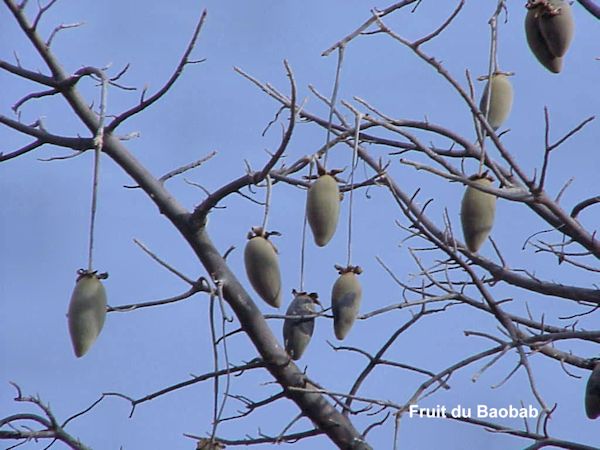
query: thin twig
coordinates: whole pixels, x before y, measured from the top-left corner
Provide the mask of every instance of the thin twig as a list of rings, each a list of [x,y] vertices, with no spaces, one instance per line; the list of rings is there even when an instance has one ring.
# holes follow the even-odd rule
[[[167,82],[155,94],[148,98],[140,100],[139,104],[116,117],[106,128],[107,132],[111,133],[122,123],[129,118],[142,111],[157,101],[168,92],[183,72],[184,67],[192,62],[189,58],[196,44],[207,15],[207,10],[204,10],[201,15],[197,23],[191,38],[185,51],[181,58],[177,67]]]
[[[196,282],[179,271],[162,259],[150,250],[147,246],[137,239],[134,239],[133,242],[143,251],[147,254],[155,261],[163,267],[190,285],[193,286],[197,284]]]
[[[212,151],[212,152],[198,160],[173,170],[160,177],[158,181],[164,182],[171,178],[184,173],[192,169],[196,168],[200,166],[215,156],[217,153],[216,151]]]
[[[342,69],[345,45],[341,44],[338,48],[338,58],[336,67],[336,71],[334,85],[330,102],[327,131],[326,136],[326,145],[324,154],[323,159],[323,164],[326,169],[327,166],[327,161],[328,153],[330,146],[331,129],[333,118],[335,106],[337,101],[337,97],[339,88],[341,72]]]

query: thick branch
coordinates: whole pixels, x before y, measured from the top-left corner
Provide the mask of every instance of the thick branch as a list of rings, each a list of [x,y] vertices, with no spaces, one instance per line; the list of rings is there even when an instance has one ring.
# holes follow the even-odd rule
[[[579,3],[591,14],[598,19],[600,19],[600,5],[598,5],[592,0],[578,0]]]

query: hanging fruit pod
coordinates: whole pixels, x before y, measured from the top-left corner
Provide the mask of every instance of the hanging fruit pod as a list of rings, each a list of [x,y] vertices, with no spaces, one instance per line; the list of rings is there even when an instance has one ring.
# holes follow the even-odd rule
[[[106,273],[100,274],[80,269],[74,290],[72,294],[67,315],[69,331],[75,355],[79,358],[87,353],[101,331],[105,321],[107,301],[105,289],[100,280],[109,277]]]
[[[342,340],[346,337],[352,326],[358,314],[362,297],[362,289],[357,276],[362,273],[362,269],[358,266],[349,266],[345,268],[335,265],[340,275],[333,286],[331,295],[332,301],[332,310],[334,326],[334,332],[337,339]]]
[[[489,110],[487,117],[488,122],[493,129],[497,130],[508,117],[512,108],[513,98],[513,88],[506,73],[497,71],[492,75],[491,79]],[[488,87],[490,84],[490,80],[487,81],[480,103],[480,109],[485,116],[488,99]]]
[[[585,408],[587,417],[591,419],[595,419],[600,416],[600,363],[597,362],[587,382],[585,394]]]
[[[329,242],[335,233],[339,217],[340,207],[340,193],[337,180],[335,176],[341,170],[334,170],[327,172],[319,165],[318,170],[319,175],[314,183],[312,183],[308,191],[306,209],[307,219],[313,234],[315,242],[318,246],[323,247]]]
[[[468,249],[472,252],[477,252],[487,238],[492,228],[494,220],[496,203],[496,196],[482,191],[472,186],[467,186],[462,202],[461,209],[461,220],[464,238]],[[477,185],[489,187],[494,180],[486,171],[483,175],[473,175],[469,179]]]
[[[554,73],[558,73],[562,70],[563,58],[569,47],[574,34],[574,22],[571,8],[568,2],[563,0],[528,0],[526,6],[528,10],[525,21],[525,28],[527,41],[532,52],[541,64]]]
[[[252,286],[257,293],[265,302],[277,309],[281,304],[281,278],[277,250],[268,237],[272,235],[281,235],[277,232],[266,232],[260,227],[254,227],[248,234],[248,240],[244,252],[244,259],[247,276]]]
[[[283,328],[283,336],[285,349],[292,359],[297,360],[302,356],[313,334],[315,321],[314,317],[304,319],[298,318],[285,318]],[[286,313],[287,316],[315,315],[315,304],[321,304],[318,300],[318,295],[315,293],[298,292],[293,289],[294,298],[290,304]]]

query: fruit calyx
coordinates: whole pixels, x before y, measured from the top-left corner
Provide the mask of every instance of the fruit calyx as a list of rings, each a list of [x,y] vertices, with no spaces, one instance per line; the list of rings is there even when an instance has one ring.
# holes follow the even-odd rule
[[[361,267],[359,266],[355,266],[349,265],[345,267],[336,264],[334,267],[338,272],[339,275],[342,275],[346,273],[353,273],[357,275],[360,275],[363,271]]]
[[[78,274],[76,281],[78,281],[83,278],[90,277],[94,277],[98,279],[98,280],[107,279],[109,276],[108,272],[98,273],[97,269],[93,271],[91,270],[81,268],[83,269],[77,269],[77,276]]]
[[[343,172],[346,169],[332,169],[328,171],[317,161],[317,175],[311,175],[305,176],[303,177],[307,180],[315,180],[321,177],[321,176],[328,175],[335,179],[335,181],[339,182],[343,181],[337,177],[338,174]]]
[[[306,296],[310,298],[313,302],[319,305],[321,305],[320,301],[318,299],[318,293],[314,292],[308,293],[305,291],[297,291],[294,289],[292,289],[292,294],[294,297],[301,296]]]
[[[482,173],[477,173],[472,175],[468,177],[468,180],[473,181],[481,180],[485,179],[491,182],[494,182],[495,180],[489,173],[487,170]]]
[[[561,14],[561,6],[553,6],[549,0],[528,0],[526,7],[528,9],[533,9],[540,8],[536,13],[536,17],[545,15],[550,16],[555,16]]]
[[[256,227],[252,227],[250,232],[248,232],[247,237],[248,241],[249,240],[255,237],[262,237],[268,240],[270,236],[281,236],[281,233],[277,231],[267,231],[262,228],[263,227],[258,226]]]
[[[503,71],[499,70],[495,70],[492,74],[492,77],[499,75],[503,75],[507,77],[514,76],[516,72]],[[477,79],[479,81],[485,81],[490,79],[490,76],[486,74],[486,75],[479,76]]]

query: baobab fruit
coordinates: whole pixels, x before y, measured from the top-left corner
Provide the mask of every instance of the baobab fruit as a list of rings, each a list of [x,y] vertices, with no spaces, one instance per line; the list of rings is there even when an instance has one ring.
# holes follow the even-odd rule
[[[108,274],[99,274],[82,269],[78,271],[78,276],[74,290],[72,294],[67,315],[69,331],[75,355],[78,358],[86,354],[102,330],[105,321],[107,301],[105,289],[100,280],[106,278]]]
[[[260,227],[253,227],[251,232],[248,233],[248,240],[244,252],[244,259],[247,276],[252,286],[257,293],[265,302],[277,309],[281,304],[281,278],[278,257],[276,248],[269,239],[269,235],[280,234],[275,232],[266,232]]]
[[[574,21],[570,5],[565,0],[529,0],[526,6],[528,10],[525,22],[526,37],[531,50],[538,60],[550,71],[558,73],[562,70],[563,58],[569,47],[574,34]]]
[[[585,408],[587,417],[591,419],[595,419],[600,416],[600,363],[597,362],[587,382],[585,394]]]
[[[333,286],[331,295],[332,299],[332,310],[334,326],[334,332],[337,339],[342,340],[345,338],[352,327],[359,311],[362,295],[362,289],[357,276],[362,273],[362,269],[357,266],[349,266],[345,268],[336,265],[339,275]]]
[[[329,242],[335,233],[339,217],[340,205],[340,193],[337,181],[334,175],[326,173],[322,173],[318,178],[310,187],[308,191],[306,211],[307,213],[307,219],[313,234],[315,242],[318,246],[323,247]]]
[[[507,118],[512,108],[513,96],[513,89],[508,77],[505,73],[497,72],[491,76],[491,88],[489,79],[486,85],[480,103],[480,110],[486,115],[488,98],[488,87],[490,92],[489,111],[487,118],[488,122],[493,129],[497,130]]]
[[[525,21],[526,38],[531,51],[541,64],[553,73],[558,73],[562,70],[563,58],[554,56],[548,48],[539,28],[537,14],[538,16],[537,8],[528,10]]]
[[[472,186],[467,186],[462,202],[461,209],[461,222],[466,245],[471,252],[477,252],[487,238],[492,228],[494,220],[496,203],[496,196],[480,190]],[[487,187],[491,186],[493,179],[485,173],[482,175],[474,175],[469,178],[475,185]]]
[[[315,320],[313,316],[306,318],[285,318],[283,328],[283,336],[285,349],[292,359],[297,360],[302,356],[313,334]],[[286,313],[287,316],[315,315],[315,304],[320,304],[316,293],[297,292],[293,290],[294,299],[290,304]]]

